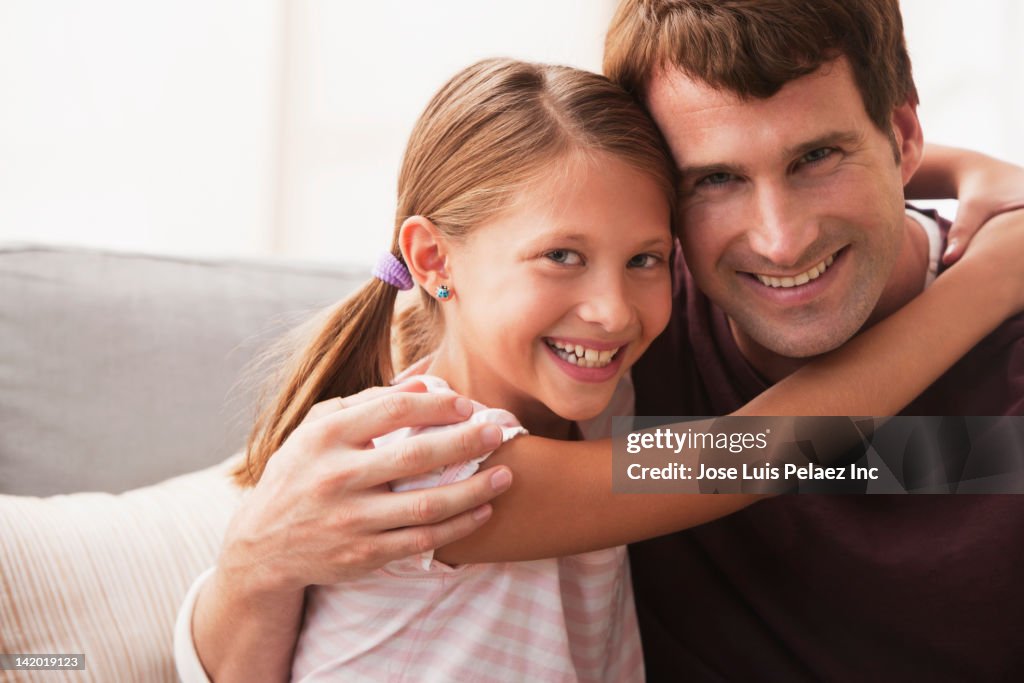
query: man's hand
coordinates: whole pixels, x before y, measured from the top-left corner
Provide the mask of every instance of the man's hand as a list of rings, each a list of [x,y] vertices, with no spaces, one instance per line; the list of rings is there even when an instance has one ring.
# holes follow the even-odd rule
[[[425,393],[421,383],[371,389],[346,399],[335,398],[316,405],[267,464],[266,471],[230,523],[217,569],[245,581],[255,592],[289,592],[313,584],[329,584],[360,576],[392,560],[432,549],[468,535],[486,521],[492,509],[486,503],[511,484],[511,473],[506,467],[492,468],[465,481],[438,488],[392,494],[386,482],[477,457],[500,445],[501,430],[493,425],[464,425],[443,432],[420,435],[374,450],[371,440],[399,428],[454,423],[467,419],[473,408],[466,398]]]
[[[442,432],[419,435],[375,450],[371,440],[401,427],[452,424],[466,420],[473,408],[464,397],[427,394],[422,384],[408,383],[393,387],[371,389],[346,399],[336,398],[316,404],[270,460],[258,484],[244,500],[229,525],[215,571],[200,590],[191,621],[196,652],[210,679],[218,681],[287,680],[294,647],[301,627],[304,589],[310,585],[335,583],[365,574],[389,561],[447,544],[472,532],[488,519],[492,509],[487,502],[510,486],[511,474],[507,467],[492,467],[462,482],[432,489],[392,493],[386,482],[483,455],[500,445],[501,430],[493,425],[462,425]]]

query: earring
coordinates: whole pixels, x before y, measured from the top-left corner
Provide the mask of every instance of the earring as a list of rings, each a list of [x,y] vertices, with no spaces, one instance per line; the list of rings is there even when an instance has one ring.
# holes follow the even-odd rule
[[[451,292],[448,286],[444,284],[442,284],[437,287],[436,292],[436,297],[441,300],[448,300],[451,296]]]

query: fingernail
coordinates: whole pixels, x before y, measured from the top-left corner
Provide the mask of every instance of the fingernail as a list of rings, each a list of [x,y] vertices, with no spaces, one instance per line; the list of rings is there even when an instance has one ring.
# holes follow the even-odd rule
[[[502,491],[506,489],[510,486],[512,479],[511,472],[506,469],[500,469],[491,476],[491,484],[493,489],[497,491]]]
[[[483,505],[475,510],[472,514],[472,518],[477,521],[481,521],[486,519],[491,516],[492,509],[490,505]]]
[[[471,401],[462,397],[458,397],[455,402],[455,410],[460,416],[467,417],[473,413],[473,406]]]
[[[502,438],[502,433],[500,428],[494,425],[487,425],[484,429],[481,435],[483,446],[489,449],[497,448],[501,444]]]
[[[946,250],[943,256],[947,258],[955,252],[958,245],[958,240],[954,239],[949,242]]]

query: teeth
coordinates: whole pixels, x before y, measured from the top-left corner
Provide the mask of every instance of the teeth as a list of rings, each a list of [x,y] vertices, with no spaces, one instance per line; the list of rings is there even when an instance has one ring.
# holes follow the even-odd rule
[[[556,350],[558,356],[569,363],[586,368],[596,368],[603,367],[609,364],[619,349],[605,350],[590,349],[580,345],[570,344],[556,340],[546,340],[549,346]]]
[[[803,285],[812,280],[814,280],[821,276],[825,271],[834,261],[834,255],[830,255],[823,261],[814,266],[809,270],[794,276],[776,277],[758,274],[753,274],[763,285],[775,288],[790,288]]]

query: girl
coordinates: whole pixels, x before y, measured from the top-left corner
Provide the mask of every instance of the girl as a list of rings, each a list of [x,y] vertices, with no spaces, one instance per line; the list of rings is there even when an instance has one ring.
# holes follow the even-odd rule
[[[671,290],[673,171],[655,127],[626,94],[602,77],[563,67],[543,67],[504,60],[488,60],[458,73],[432,100],[413,131],[399,179],[399,208],[391,252],[377,265],[376,278],[336,311],[322,333],[337,341],[315,366],[293,378],[301,389],[289,403],[295,409],[316,386],[308,378],[326,368],[341,368],[330,379],[330,392],[344,396],[393,379],[389,333],[396,292],[414,282],[425,292],[421,307],[408,317],[401,337],[400,362],[422,358],[402,375],[421,379],[431,392],[455,392],[475,399],[473,420],[500,425],[505,440],[527,432],[558,439],[607,436],[586,423],[607,408],[630,367],[668,323]],[[623,547],[555,560],[450,567],[432,559],[432,553],[393,563],[359,580],[311,589],[292,671],[294,680],[642,680],[642,659]],[[437,485],[471,476],[481,459],[391,484],[395,490]],[[248,461],[256,477],[272,452],[259,440]],[[401,430],[377,441],[377,446],[410,436],[414,430]],[[632,412],[620,399],[616,414]]]
[[[652,124],[630,98],[600,76],[565,68],[489,59],[458,73],[432,100],[412,133],[399,180],[399,204],[392,248],[376,269],[377,278],[329,314],[309,346],[298,354],[277,401],[255,426],[240,482],[254,483],[315,403],[394,380],[390,331],[397,290],[419,286],[422,300],[399,323],[398,366],[414,362],[401,377],[419,377],[431,392],[457,392],[475,399],[472,420],[498,425],[505,440],[527,432],[562,439],[607,436],[600,414],[632,414],[627,371],[669,320],[674,169]],[[624,549],[613,548],[555,560],[449,567],[422,553],[346,583],[311,587],[291,673],[298,680],[643,680],[643,670]],[[981,315],[960,321],[943,349],[911,365],[887,391],[894,412],[996,323]],[[818,381],[793,392],[785,382],[764,396],[778,396],[786,414],[834,400],[836,414],[845,412],[832,384]],[[691,523],[729,512],[752,500],[744,497],[688,497]],[[391,483],[393,490],[429,486],[469,477],[479,460]],[[851,356],[866,365],[857,351],[901,353],[897,340],[908,330],[879,324]],[[406,428],[375,441],[379,449],[415,435]],[[842,383],[844,366],[832,362],[829,378]],[[822,368],[814,365],[793,376],[815,376]],[[196,664],[182,661],[186,681]],[[194,590],[181,612],[190,616]]]

